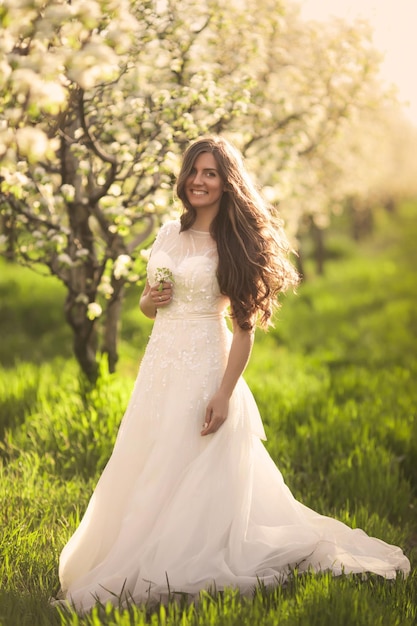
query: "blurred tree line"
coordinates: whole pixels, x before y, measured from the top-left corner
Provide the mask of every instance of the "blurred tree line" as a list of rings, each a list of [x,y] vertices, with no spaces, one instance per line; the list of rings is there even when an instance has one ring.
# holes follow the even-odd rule
[[[288,0],[202,0],[43,0],[2,0],[0,7],[0,177],[1,253],[16,261],[56,275],[66,286],[65,316],[73,331],[75,356],[89,378],[96,378],[98,352],[107,354],[110,371],[116,368],[118,328],[125,286],[138,281],[143,265],[141,254],[161,220],[176,213],[177,207],[172,191],[182,152],[191,140],[208,133],[222,133],[242,150],[267,199],[278,207],[295,247],[307,231],[316,241],[318,270],[323,266],[323,234],[333,213],[346,209],[352,214],[353,236],[360,237],[369,227],[373,205],[383,203],[391,208],[400,197],[417,194],[410,156],[416,145],[416,132],[400,117],[394,103],[378,82],[379,56],[372,47],[369,27],[365,22],[347,23],[341,20],[320,23],[301,21],[297,6]]]

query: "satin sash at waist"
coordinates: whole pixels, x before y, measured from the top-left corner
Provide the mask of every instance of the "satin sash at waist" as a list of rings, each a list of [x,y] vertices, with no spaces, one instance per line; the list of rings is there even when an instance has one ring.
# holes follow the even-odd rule
[[[192,312],[174,313],[167,310],[162,313],[162,309],[159,309],[157,316],[158,318],[158,315],[166,321],[180,321],[178,320],[187,321],[197,321],[218,320],[220,321],[225,319],[225,315],[222,313],[202,313]]]

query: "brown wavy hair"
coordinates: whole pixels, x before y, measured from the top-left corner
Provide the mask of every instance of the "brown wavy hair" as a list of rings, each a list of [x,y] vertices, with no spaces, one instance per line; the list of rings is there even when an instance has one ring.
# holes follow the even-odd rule
[[[217,245],[219,259],[217,271],[217,277],[221,293],[229,297],[232,309],[232,315],[242,329],[252,330],[257,323],[265,329],[271,324],[272,312],[279,304],[277,295],[300,282],[298,274],[288,257],[291,250],[280,221],[273,213],[272,208],[267,206],[254,186],[246,170],[240,152],[222,137],[215,136],[200,139],[191,144],[184,154],[181,170],[177,182],[177,194],[183,205],[183,212],[181,216],[181,232],[193,227],[197,213],[186,197],[186,182],[197,158],[200,154],[208,152],[214,156],[224,185],[224,190],[219,210],[210,227],[210,232]]]

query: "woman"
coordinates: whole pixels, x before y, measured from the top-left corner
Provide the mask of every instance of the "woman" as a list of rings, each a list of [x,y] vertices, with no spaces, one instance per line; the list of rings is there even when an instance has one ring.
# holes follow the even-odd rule
[[[399,571],[408,573],[410,565],[401,550],[311,510],[295,500],[260,440],[266,438],[254,399],[241,376],[250,356],[255,325],[268,326],[279,293],[296,284],[298,277],[287,257],[288,243],[247,176],[239,153],[221,137],[198,139],[186,151],[176,190],[184,208],[180,221],[167,222],[158,233],[148,265],[148,280],[140,301],[142,313],[156,320],[111,458],[99,481],[80,526],[61,553],[60,574],[63,597],[81,611],[88,610],[96,602],[163,601],[176,592],[197,595],[202,588],[237,587],[249,594],[260,580],[267,584],[281,583],[293,570],[330,570],[335,574],[370,571],[391,579]],[[229,309],[234,333],[229,331],[224,317]]]

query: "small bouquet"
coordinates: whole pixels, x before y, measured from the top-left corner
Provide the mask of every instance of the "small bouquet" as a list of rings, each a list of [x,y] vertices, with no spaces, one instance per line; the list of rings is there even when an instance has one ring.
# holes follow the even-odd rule
[[[174,279],[171,270],[168,269],[170,268],[163,267],[161,268],[157,268],[155,274],[155,280],[159,283],[158,290],[158,291],[162,291],[163,289],[163,283],[165,282],[169,282],[174,283]]]

